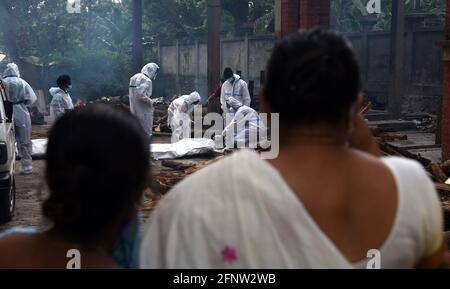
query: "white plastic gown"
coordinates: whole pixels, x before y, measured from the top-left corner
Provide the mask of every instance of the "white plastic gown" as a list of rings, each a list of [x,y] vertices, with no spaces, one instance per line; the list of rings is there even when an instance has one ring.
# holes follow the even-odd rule
[[[49,89],[49,92],[53,98],[52,99],[50,106],[50,114],[53,119],[55,119],[59,117],[65,113],[66,111],[74,108],[72,100],[69,94],[60,88],[58,87],[53,87]]]
[[[9,63],[3,74],[3,80],[5,87],[8,100],[13,103],[13,116],[15,128],[15,133],[19,155],[21,158],[21,173],[31,173],[32,169],[32,144],[30,139],[31,131],[31,121],[29,112],[27,106],[33,104],[37,98],[31,86],[24,80],[20,78],[20,73],[17,65],[13,63]]]
[[[233,97],[229,97],[227,101],[229,109],[235,115],[230,122],[225,128],[222,134],[225,138],[226,143],[226,147],[235,148],[237,143],[238,148],[256,148],[259,141],[262,143],[266,141],[267,135],[266,127],[259,115],[255,110],[245,105]]]
[[[178,142],[178,141],[186,138],[190,138],[191,134],[191,122],[190,115],[194,108],[193,104],[200,101],[200,96],[198,92],[194,92],[189,95],[184,95],[174,100],[170,105],[168,109],[168,123],[172,131],[172,142]]]
[[[234,74],[234,82],[232,83],[228,80],[223,83],[221,91],[221,97],[220,99],[222,111],[225,113],[229,113],[232,112],[228,110],[226,104],[226,98],[233,97],[244,105],[250,107],[251,103],[251,99],[248,88],[247,83],[238,76],[240,75]]]
[[[152,84],[152,80],[154,80],[156,76],[159,66],[154,63],[149,63],[142,68],[141,72],[133,76],[130,80],[129,88],[130,108],[131,112],[140,120],[141,124],[146,132],[150,137],[152,136],[153,122],[153,118],[154,110],[153,101],[151,98],[153,89]]]

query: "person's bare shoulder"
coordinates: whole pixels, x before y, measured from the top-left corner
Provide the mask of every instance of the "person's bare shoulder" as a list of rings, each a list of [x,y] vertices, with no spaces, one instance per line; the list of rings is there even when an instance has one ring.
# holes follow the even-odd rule
[[[17,262],[16,261],[26,256],[29,248],[27,244],[32,236],[28,234],[24,234],[14,233],[16,234],[11,234],[4,237],[0,238],[0,256],[3,256],[0,259],[0,269],[6,269],[14,267]]]
[[[349,167],[351,177],[352,187],[356,190],[350,194],[352,202],[361,203],[361,206],[365,207],[365,204],[371,204],[367,209],[376,208],[377,206],[382,207],[391,204],[392,209],[396,208],[397,185],[397,181],[394,174],[381,158],[376,157],[367,153],[355,150],[350,161],[353,163]],[[363,192],[363,194],[355,193],[356,192]]]

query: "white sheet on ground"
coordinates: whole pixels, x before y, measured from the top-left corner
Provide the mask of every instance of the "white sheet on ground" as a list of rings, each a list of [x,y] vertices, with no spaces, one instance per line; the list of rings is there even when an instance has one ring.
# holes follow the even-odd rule
[[[171,159],[202,154],[216,151],[215,144],[214,140],[203,138],[192,139],[184,139],[178,142],[169,144],[151,144],[151,152],[153,159],[157,160],[166,159]]]
[[[40,157],[44,157],[46,153],[47,145],[48,140],[44,138],[42,139],[33,139],[32,142],[32,157],[36,157],[34,158]],[[16,156],[18,156],[17,142],[16,145]]]
[[[215,144],[213,140],[209,139],[201,138],[203,139],[184,139],[176,143],[166,144],[152,144],[151,147],[152,157],[156,160],[167,159],[171,159],[178,158],[186,156],[192,156],[216,151]],[[47,145],[47,139],[32,139],[32,157],[44,157],[46,153]],[[18,154],[16,146],[16,156]]]

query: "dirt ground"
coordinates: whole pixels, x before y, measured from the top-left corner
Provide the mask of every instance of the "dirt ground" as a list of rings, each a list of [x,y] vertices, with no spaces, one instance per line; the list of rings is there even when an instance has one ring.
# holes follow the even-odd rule
[[[12,221],[6,224],[0,226],[0,231],[13,227],[19,226],[22,227],[36,227],[42,230],[47,225],[42,217],[41,210],[41,200],[45,199],[46,191],[43,186],[44,184],[44,178],[45,160],[33,160],[33,174],[24,176],[19,174],[20,165],[20,161],[16,161],[15,171],[16,189],[16,205],[15,214]],[[50,123],[45,125],[33,125],[31,139],[46,138],[50,127]]]
[[[19,226],[22,227],[29,227],[31,226],[41,228],[45,227],[40,209],[41,201],[40,187],[43,182],[43,175],[45,162],[42,160],[33,160],[33,174],[25,176],[19,174],[20,165],[17,161],[16,166],[16,206],[14,218],[11,222],[0,226],[0,231],[13,227]]]

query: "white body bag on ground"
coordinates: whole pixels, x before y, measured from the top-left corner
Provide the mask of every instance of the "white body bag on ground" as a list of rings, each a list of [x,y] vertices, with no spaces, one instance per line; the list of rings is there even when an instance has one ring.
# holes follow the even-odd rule
[[[215,142],[210,139],[201,138],[199,139],[184,139],[176,143],[164,144],[153,144],[150,146],[153,159],[157,160],[166,159],[171,159],[178,158],[186,156],[191,156],[203,154],[216,152]],[[47,146],[48,139],[33,139],[32,142],[32,158],[40,158],[45,157]],[[17,154],[17,147],[16,149],[16,156]]]
[[[188,138],[182,140],[175,143],[167,144],[151,144],[151,150],[152,158],[156,160],[169,159],[180,158],[180,157],[197,155],[216,152],[216,148],[214,140],[203,138],[192,139]]]
[[[41,158],[45,157],[47,146],[47,144],[48,140],[44,138],[42,139],[36,139],[32,140],[32,151],[31,156],[34,158]],[[16,145],[16,156],[18,156],[17,142]]]

